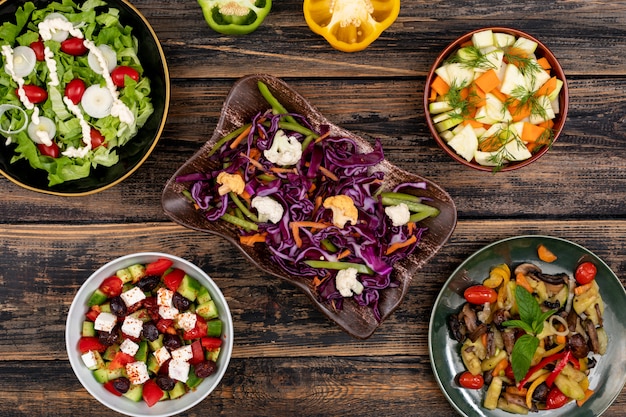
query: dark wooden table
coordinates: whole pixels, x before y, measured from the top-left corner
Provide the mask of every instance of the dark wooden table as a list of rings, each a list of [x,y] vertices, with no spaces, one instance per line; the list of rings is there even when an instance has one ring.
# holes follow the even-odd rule
[[[454,411],[436,385],[428,358],[427,335],[431,307],[445,279],[464,259],[483,246],[499,239],[524,234],[546,234],[571,240],[599,254],[624,282],[626,265],[626,3],[609,0],[535,1],[403,1],[399,19],[364,52],[349,54],[336,51],[305,25],[301,1],[278,0],[260,30],[243,37],[222,36],[209,30],[195,1],[135,0],[135,5],[150,21],[163,44],[171,73],[172,95],[169,119],[157,148],[143,166],[127,180],[104,192],[78,198],[50,196],[22,189],[2,177],[0,183],[0,416],[110,416],[115,413],[101,405],[84,390],[70,368],[64,344],[65,315],[79,286],[96,269],[114,258],[136,251],[162,251],[184,257],[207,271],[224,291],[235,320],[235,346],[232,361],[220,386],[201,404],[183,415],[362,416],[454,415]],[[170,222],[161,209],[161,190],[169,176],[211,136],[225,95],[238,77],[252,73],[268,73],[286,80],[335,123],[369,139],[381,138],[390,162],[435,181],[450,193],[458,208],[458,225],[448,244],[413,278],[412,289],[399,307],[367,341],[355,340],[324,317],[295,287],[256,269],[223,239],[187,229]],[[494,174],[469,170],[454,162],[439,149],[427,131],[421,102],[426,74],[437,53],[460,34],[485,26],[506,26],[521,29],[544,41],[560,60],[569,80],[570,107],[564,135],[540,161],[520,171]],[[605,415],[626,416],[626,394],[622,393]]]

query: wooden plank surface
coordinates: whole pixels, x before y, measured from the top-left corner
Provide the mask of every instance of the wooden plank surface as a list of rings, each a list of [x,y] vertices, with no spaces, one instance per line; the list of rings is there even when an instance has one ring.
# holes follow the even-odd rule
[[[80,386],[66,358],[64,334],[66,315],[76,290],[93,271],[113,258],[137,251],[161,251],[184,257],[207,271],[223,290],[235,319],[235,345],[232,361],[222,383],[209,398],[183,416],[295,416],[449,416],[455,414],[436,384],[428,356],[428,324],[433,303],[444,281],[461,262],[484,245],[514,235],[543,234],[565,238],[587,247],[602,258],[625,284],[626,188],[626,59],[626,2],[592,0],[471,2],[465,1],[403,1],[399,20],[365,51],[348,55],[334,50],[319,36],[307,29],[298,0],[276,1],[269,17],[256,33],[238,38],[210,32],[195,1],[136,0],[132,3],[147,17],[161,40],[171,69],[172,95],[169,117],[157,148],[143,166],[128,179],[110,190],[78,199],[31,193],[0,177],[0,416],[109,416],[116,414],[99,404]],[[449,243],[415,276],[408,297],[371,338],[364,341],[351,338],[312,307],[310,301],[294,287],[251,266],[237,250],[221,238],[189,230],[170,222],[161,209],[160,196],[165,181],[212,135],[224,100],[236,78],[253,73],[268,73],[285,79],[333,122],[370,140],[381,138],[388,160],[404,169],[428,177],[448,191],[457,205],[459,221]],[[495,174],[470,171],[453,162],[436,145],[427,130],[422,104],[425,77],[437,53],[462,33],[486,26],[508,26],[526,31],[545,42],[564,66],[570,90],[570,111],[563,136],[540,161],[523,170]],[[626,416],[626,396],[623,391],[605,416]]]

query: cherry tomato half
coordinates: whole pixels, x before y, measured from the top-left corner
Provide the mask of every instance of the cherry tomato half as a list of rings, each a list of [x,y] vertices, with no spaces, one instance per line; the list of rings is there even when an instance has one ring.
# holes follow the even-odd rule
[[[54,142],[52,142],[49,146],[42,144],[37,144],[37,147],[39,151],[42,155],[47,156],[54,158],[58,158],[60,153],[60,151],[58,145]]]
[[[481,374],[477,374],[479,375],[474,375],[468,371],[465,371],[459,376],[458,381],[461,386],[465,388],[472,389],[478,389],[482,388],[484,384],[484,380]]]
[[[475,285],[466,289],[464,293],[464,297],[466,301],[472,304],[476,304],[493,303],[497,301],[497,294],[495,290],[487,287],[483,285]]]
[[[90,132],[91,140],[91,145],[92,149],[95,149],[104,144],[105,138],[98,130],[92,127]]]
[[[37,61],[44,61],[45,59],[45,46],[42,40],[32,42],[29,46],[35,53],[35,54]]]
[[[584,285],[594,280],[597,272],[596,266],[591,262],[582,262],[577,268],[575,272],[575,279],[580,285]]]
[[[67,83],[64,94],[73,104],[78,105],[80,102],[83,95],[86,89],[86,86],[84,81],[78,78],[76,78]]]
[[[23,86],[24,92],[26,96],[31,103],[36,104],[41,103],[46,101],[48,97],[47,91],[40,87],[32,84],[28,84]],[[17,91],[16,89],[16,94],[18,94]]]
[[[125,77],[127,76],[135,81],[139,81],[139,73],[134,69],[130,67],[126,66],[117,66],[111,73],[111,77],[114,83],[118,87],[125,87]]]
[[[563,394],[558,387],[554,386],[549,392],[546,401],[546,409],[554,409],[559,408],[563,406],[570,401],[570,398]]]
[[[88,48],[84,44],[84,40],[80,38],[73,37],[67,39],[62,42],[60,47],[61,51],[73,56],[80,56],[85,54],[88,52]]]
[[[100,290],[110,298],[118,296],[122,293],[123,282],[118,276],[112,276],[105,279],[99,287]]]

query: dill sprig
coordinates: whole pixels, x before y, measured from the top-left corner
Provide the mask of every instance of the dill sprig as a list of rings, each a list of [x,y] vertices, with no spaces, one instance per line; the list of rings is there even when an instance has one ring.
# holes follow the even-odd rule
[[[488,55],[482,52],[479,47],[471,46],[467,46],[459,49],[448,61],[450,63],[458,63],[466,68],[487,70],[488,69],[495,68],[494,64],[490,61]]]
[[[534,93],[534,92],[520,85],[518,85],[511,91],[510,96],[505,102],[505,106],[509,108],[513,105],[516,107],[517,111],[521,111],[522,109],[527,108],[530,110],[530,114],[546,119],[547,115],[546,109],[542,106],[541,101]]]

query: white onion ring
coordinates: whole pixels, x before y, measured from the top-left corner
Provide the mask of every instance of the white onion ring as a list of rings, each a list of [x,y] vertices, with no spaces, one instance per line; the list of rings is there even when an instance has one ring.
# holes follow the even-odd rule
[[[569,329],[566,320],[562,317],[558,315],[551,315],[548,321],[553,331],[553,335],[554,334],[558,336],[566,336],[570,334]],[[555,319],[560,322],[559,323],[563,325],[564,329],[563,331],[557,331],[556,327],[553,324],[553,319]]]
[[[10,104],[0,104],[0,119],[4,114],[4,113],[10,110],[18,110],[23,113],[24,119],[24,123],[19,129],[15,130],[6,130],[0,127],[0,132],[4,135],[11,135],[16,134],[22,131],[27,127],[28,123],[28,116],[25,110],[20,107],[16,105]]]

